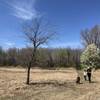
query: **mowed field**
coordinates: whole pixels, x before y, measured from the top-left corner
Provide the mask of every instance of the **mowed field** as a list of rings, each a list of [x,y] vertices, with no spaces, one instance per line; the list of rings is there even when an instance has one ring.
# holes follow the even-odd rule
[[[100,70],[98,70],[94,72],[93,73],[92,79],[93,81],[92,83],[88,83],[88,80],[87,82],[83,81],[83,77],[82,80],[82,84],[76,84],[75,81],[77,74],[76,70],[72,68],[67,69],[55,70],[51,70],[33,69],[31,71],[31,75],[30,84],[29,86],[25,84],[26,80],[26,75],[27,70],[26,69],[16,68],[9,68],[11,69],[5,68],[0,68],[0,100],[100,100]]]

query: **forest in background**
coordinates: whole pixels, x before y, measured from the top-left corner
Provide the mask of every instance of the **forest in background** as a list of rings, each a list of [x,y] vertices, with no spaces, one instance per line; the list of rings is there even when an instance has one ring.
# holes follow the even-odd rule
[[[36,55],[37,55],[36,64],[36,66],[43,68],[50,68],[65,67],[77,67],[77,68],[79,67],[80,59],[81,49],[77,49],[65,48],[39,48]],[[32,48],[28,48],[30,47],[20,49],[16,48],[10,48],[7,50],[6,51],[2,49],[2,46],[0,49],[0,65],[3,66],[16,66],[20,65],[24,67],[27,67],[27,65],[29,61],[31,58]]]

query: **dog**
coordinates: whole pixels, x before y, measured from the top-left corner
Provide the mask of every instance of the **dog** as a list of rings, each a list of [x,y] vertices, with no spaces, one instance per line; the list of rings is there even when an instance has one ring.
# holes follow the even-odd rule
[[[80,84],[80,78],[81,77],[77,76],[76,81],[77,84]]]

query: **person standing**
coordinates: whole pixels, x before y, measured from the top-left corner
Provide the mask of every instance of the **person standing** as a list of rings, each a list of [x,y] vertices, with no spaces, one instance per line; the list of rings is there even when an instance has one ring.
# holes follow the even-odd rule
[[[87,71],[88,70],[84,69],[84,74],[83,72],[84,76],[84,79],[86,82],[87,78]]]
[[[87,69],[87,74],[89,82],[90,84],[91,82],[91,75],[92,69],[93,68],[89,67]]]

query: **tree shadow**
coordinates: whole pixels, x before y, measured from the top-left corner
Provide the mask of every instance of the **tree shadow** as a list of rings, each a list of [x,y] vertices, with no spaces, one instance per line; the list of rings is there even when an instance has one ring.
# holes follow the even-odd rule
[[[55,86],[60,86],[64,87],[75,86],[75,82],[66,82],[68,81],[64,82],[54,81],[46,81],[40,82],[42,81],[38,82],[30,82],[30,84],[29,85],[42,86],[50,85]],[[80,84],[82,84],[81,82]]]

